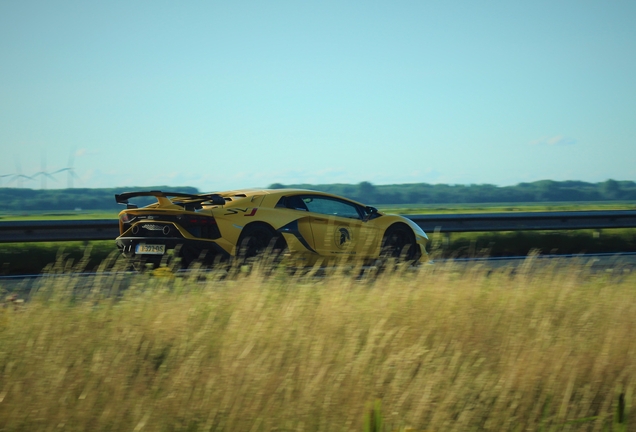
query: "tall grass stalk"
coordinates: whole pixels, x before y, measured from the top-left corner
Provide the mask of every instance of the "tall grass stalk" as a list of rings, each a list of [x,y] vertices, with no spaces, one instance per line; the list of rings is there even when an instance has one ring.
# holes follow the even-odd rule
[[[636,379],[636,277],[618,270],[592,275],[583,264],[564,268],[540,267],[530,258],[520,269],[492,272],[480,267],[460,268],[450,265],[426,265],[416,271],[387,272],[368,278],[351,277],[341,270],[325,276],[289,276],[282,270],[265,278],[261,272],[241,273],[231,279],[209,276],[160,277],[144,273],[126,281],[127,289],[114,296],[126,275],[105,275],[81,282],[72,276],[45,278],[24,306],[0,308],[0,431],[30,430],[179,431],[357,431],[379,426],[384,430],[476,431],[577,430],[634,430],[632,410]],[[619,399],[623,410],[619,420]]]

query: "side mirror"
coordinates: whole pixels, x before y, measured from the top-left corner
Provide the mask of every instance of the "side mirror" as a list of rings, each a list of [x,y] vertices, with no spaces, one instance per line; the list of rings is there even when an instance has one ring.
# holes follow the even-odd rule
[[[370,206],[366,206],[365,209],[366,214],[364,220],[366,221],[371,219],[376,215],[378,214],[378,209],[374,207]]]

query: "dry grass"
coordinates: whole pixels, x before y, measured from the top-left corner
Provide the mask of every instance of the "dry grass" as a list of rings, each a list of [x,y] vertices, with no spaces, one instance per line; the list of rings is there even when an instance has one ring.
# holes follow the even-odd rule
[[[90,280],[89,287],[77,288],[87,280],[69,277],[44,279],[38,292],[23,306],[0,309],[0,431],[36,430],[178,431],[362,431],[369,407],[381,400],[385,430],[478,431],[577,430],[635,430],[631,417],[619,424],[614,417],[621,394],[629,416],[636,387],[636,279],[633,274],[617,272],[590,275],[582,265],[563,269],[539,267],[530,259],[517,271],[488,272],[478,267],[463,269],[436,265],[401,274],[386,274],[363,280],[339,274],[322,277],[289,277],[282,272],[266,278],[258,272],[228,280],[166,277],[107,275]],[[117,295],[124,283],[128,288]]]

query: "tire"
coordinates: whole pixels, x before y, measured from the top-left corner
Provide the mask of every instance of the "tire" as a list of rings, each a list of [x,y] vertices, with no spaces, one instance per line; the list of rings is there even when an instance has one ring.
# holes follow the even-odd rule
[[[276,231],[268,225],[257,223],[245,227],[242,232],[237,243],[237,258],[239,258],[239,262],[245,263],[256,260],[266,254],[276,262],[278,257],[286,250],[286,244],[283,237],[276,233]]]
[[[180,267],[183,269],[189,269],[193,262],[197,261],[199,257],[198,256],[195,251],[183,244],[179,244],[175,249],[175,253],[180,259]]]
[[[419,258],[419,249],[417,246],[414,233],[407,225],[397,224],[388,228],[385,233],[383,238],[381,252],[381,258],[386,259],[393,259],[397,261],[414,261]]]

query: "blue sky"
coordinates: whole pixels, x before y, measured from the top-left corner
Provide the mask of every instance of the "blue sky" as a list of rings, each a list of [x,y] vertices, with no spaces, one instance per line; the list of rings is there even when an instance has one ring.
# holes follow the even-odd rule
[[[508,185],[544,179],[598,181],[636,179],[636,1],[392,1],[270,1],[266,2],[164,1],[0,1],[0,175],[51,172],[73,166],[75,187],[194,186],[203,191],[266,186],[273,183],[435,183]],[[46,182],[48,188],[67,187],[67,171]],[[42,188],[39,180],[20,182],[25,187]]]

